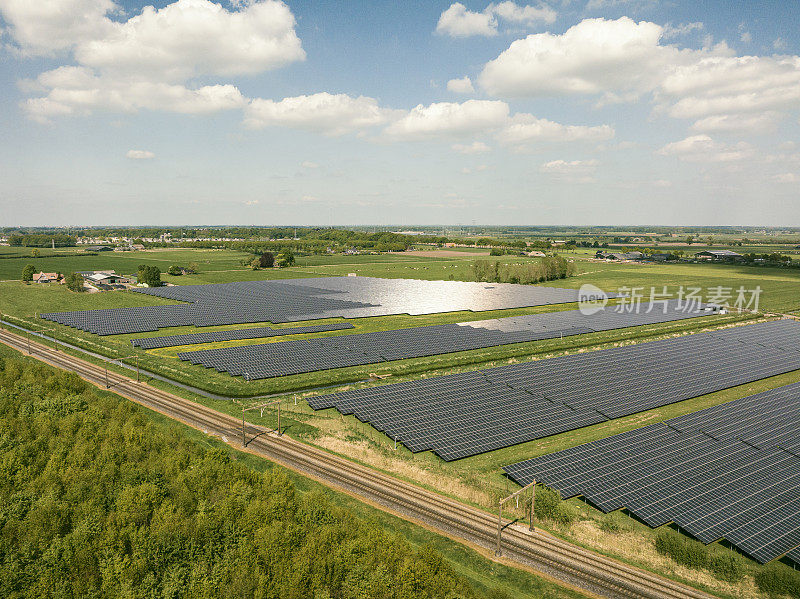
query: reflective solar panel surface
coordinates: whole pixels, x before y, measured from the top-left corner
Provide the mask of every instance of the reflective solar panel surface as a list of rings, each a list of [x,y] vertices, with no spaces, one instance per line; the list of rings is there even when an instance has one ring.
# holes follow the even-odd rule
[[[42,318],[101,335],[108,335],[155,331],[163,327],[194,325],[199,327],[206,326],[263,322],[279,323],[339,317],[352,318],[406,313],[421,314],[466,310],[480,311],[573,302],[578,301],[578,291],[541,286],[399,279],[382,279],[366,277],[331,277],[146,288],[135,288],[135,292],[182,302],[184,304],[41,314]]]
[[[704,543],[725,539],[763,564],[789,552],[789,558],[798,557],[800,540],[800,384],[793,384],[632,431],[505,467],[507,474],[522,486],[536,480],[559,490],[564,498],[582,495],[605,512],[625,508],[653,527],[672,522]],[[763,343],[753,331],[743,331],[744,338]]]
[[[334,407],[344,414],[353,414],[414,451],[433,451],[447,462],[657,407],[790,371],[800,369],[800,352],[770,345],[771,340],[782,346],[800,347],[800,324],[785,319],[627,346],[481,370],[312,397],[307,401],[314,410]]]
[[[304,341],[251,345],[241,347],[184,352],[177,355],[181,359],[253,380],[358,365],[421,357],[594,332],[632,326],[686,319],[709,314],[703,306],[695,306],[693,310],[673,302],[661,306],[645,305],[636,313],[620,312],[610,309],[586,316],[578,310],[504,318],[457,324],[437,325],[315,339]]]

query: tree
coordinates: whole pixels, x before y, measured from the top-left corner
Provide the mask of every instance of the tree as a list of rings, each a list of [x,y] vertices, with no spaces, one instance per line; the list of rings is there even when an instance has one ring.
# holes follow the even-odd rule
[[[274,255],[270,252],[263,252],[259,258],[259,266],[262,268],[272,268],[275,263],[275,259]]]
[[[182,268],[176,265],[171,265],[168,269],[167,273],[170,275],[175,276],[179,276],[183,274]]]
[[[195,262],[190,262],[187,268],[188,275],[189,274],[197,274],[199,271],[199,267],[197,263]]]
[[[293,251],[290,249],[285,249],[277,256],[276,263],[280,268],[292,266],[295,262],[295,257]]]
[[[150,287],[157,287],[161,285],[161,272],[158,267],[145,265],[140,265],[138,269],[137,278],[139,283],[147,284]]]
[[[65,284],[68,290],[75,292],[80,292],[84,291],[84,284],[83,277],[78,273],[72,272],[74,273],[68,273],[65,278]]]
[[[27,264],[22,270],[22,281],[29,282],[33,280],[33,276],[36,271],[36,267],[32,264]]]
[[[252,270],[258,270],[260,267],[260,259],[258,258],[254,258],[250,263],[249,265]]]
[[[39,250],[34,248],[31,252],[31,256],[35,258],[36,258],[40,256],[40,252]]]

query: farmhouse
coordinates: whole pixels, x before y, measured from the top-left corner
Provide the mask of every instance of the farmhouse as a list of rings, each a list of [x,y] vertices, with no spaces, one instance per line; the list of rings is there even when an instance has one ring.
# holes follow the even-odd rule
[[[695,253],[695,258],[702,260],[725,261],[734,261],[743,259],[742,255],[730,250],[707,250]]]
[[[642,260],[644,257],[644,253],[637,251],[633,251],[625,253],[617,252],[610,252],[598,251],[595,257],[598,259],[621,261],[634,260]]]
[[[58,282],[58,273],[49,273],[42,272],[33,275],[33,281],[37,283],[41,283]]]

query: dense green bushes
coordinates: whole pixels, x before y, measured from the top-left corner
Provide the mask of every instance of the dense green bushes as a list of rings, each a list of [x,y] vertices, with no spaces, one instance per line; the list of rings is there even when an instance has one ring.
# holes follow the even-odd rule
[[[262,475],[232,461],[223,449],[204,449],[187,439],[179,429],[156,426],[140,408],[89,386],[76,376],[18,358],[0,359],[0,573],[0,596],[7,598],[30,597],[408,597],[472,597],[475,593],[432,548],[413,549],[405,540],[328,502],[324,493],[297,494],[283,470],[271,469]]]
[[[665,528],[658,531],[656,536],[655,545],[658,552],[671,558],[680,564],[694,568],[707,568],[709,561],[709,556],[707,547],[700,543],[692,540],[668,528]]]
[[[576,515],[571,505],[560,500],[560,496],[557,492],[545,487],[537,487],[534,508],[534,512],[537,519],[550,520],[562,524],[568,524],[572,522],[576,519]]]
[[[795,571],[779,564],[772,564],[759,570],[755,575],[755,581],[759,589],[774,596],[779,596],[800,597],[800,572]]]
[[[680,564],[697,569],[708,569],[718,578],[732,582],[738,582],[746,573],[745,558],[730,550],[717,545],[706,546],[675,531],[668,528],[662,528],[657,532],[655,544],[658,552],[671,558]]]

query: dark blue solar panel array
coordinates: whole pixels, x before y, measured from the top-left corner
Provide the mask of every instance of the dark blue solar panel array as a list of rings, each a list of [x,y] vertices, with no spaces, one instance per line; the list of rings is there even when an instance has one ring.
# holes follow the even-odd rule
[[[283,322],[306,320],[303,316],[308,313],[347,311],[359,308],[369,308],[370,304],[326,297],[327,295],[342,296],[341,292],[267,281],[209,285],[137,289],[134,291],[193,303],[173,305],[109,309],[41,314],[42,318],[100,335],[109,335],[156,331],[161,328],[192,325],[200,327],[259,322]]]
[[[356,328],[350,323],[333,323],[329,324],[313,325],[276,329],[269,327],[262,327],[219,331],[200,333],[136,339],[131,341],[132,345],[140,347],[145,350],[185,345],[272,337],[290,335],[333,331],[351,329]]]
[[[800,352],[781,347],[800,347],[800,324],[789,320],[768,322],[610,349],[433,378],[317,396],[308,400],[314,410],[335,407],[344,414],[353,414],[414,451],[431,450],[447,461],[474,455],[675,402],[790,371],[800,369]]]
[[[398,279],[382,279],[363,277],[332,277],[323,278],[238,282],[234,283],[133,289],[135,292],[187,303],[175,305],[52,313],[42,314],[42,318],[101,335],[123,334],[154,331],[166,327],[193,325],[198,327],[263,322],[280,323],[338,317],[351,318],[405,313],[420,314],[465,310],[479,311],[572,302],[578,301],[578,291],[540,286]]]
[[[437,325],[308,340],[186,352],[179,353],[178,358],[234,375],[242,375],[252,380],[350,366],[429,356],[593,332],[690,318],[710,314],[702,307],[688,312],[673,302],[664,306],[649,310],[649,305],[634,313],[620,312],[610,309],[584,316],[579,310],[487,320],[470,323]]]
[[[800,545],[800,384],[793,384],[660,423],[505,467],[509,476],[522,486],[536,480],[561,491],[563,498],[582,495],[605,512],[625,508],[653,527],[672,522],[704,543],[725,539],[761,563],[777,558]],[[764,342],[750,330],[741,338]]]

